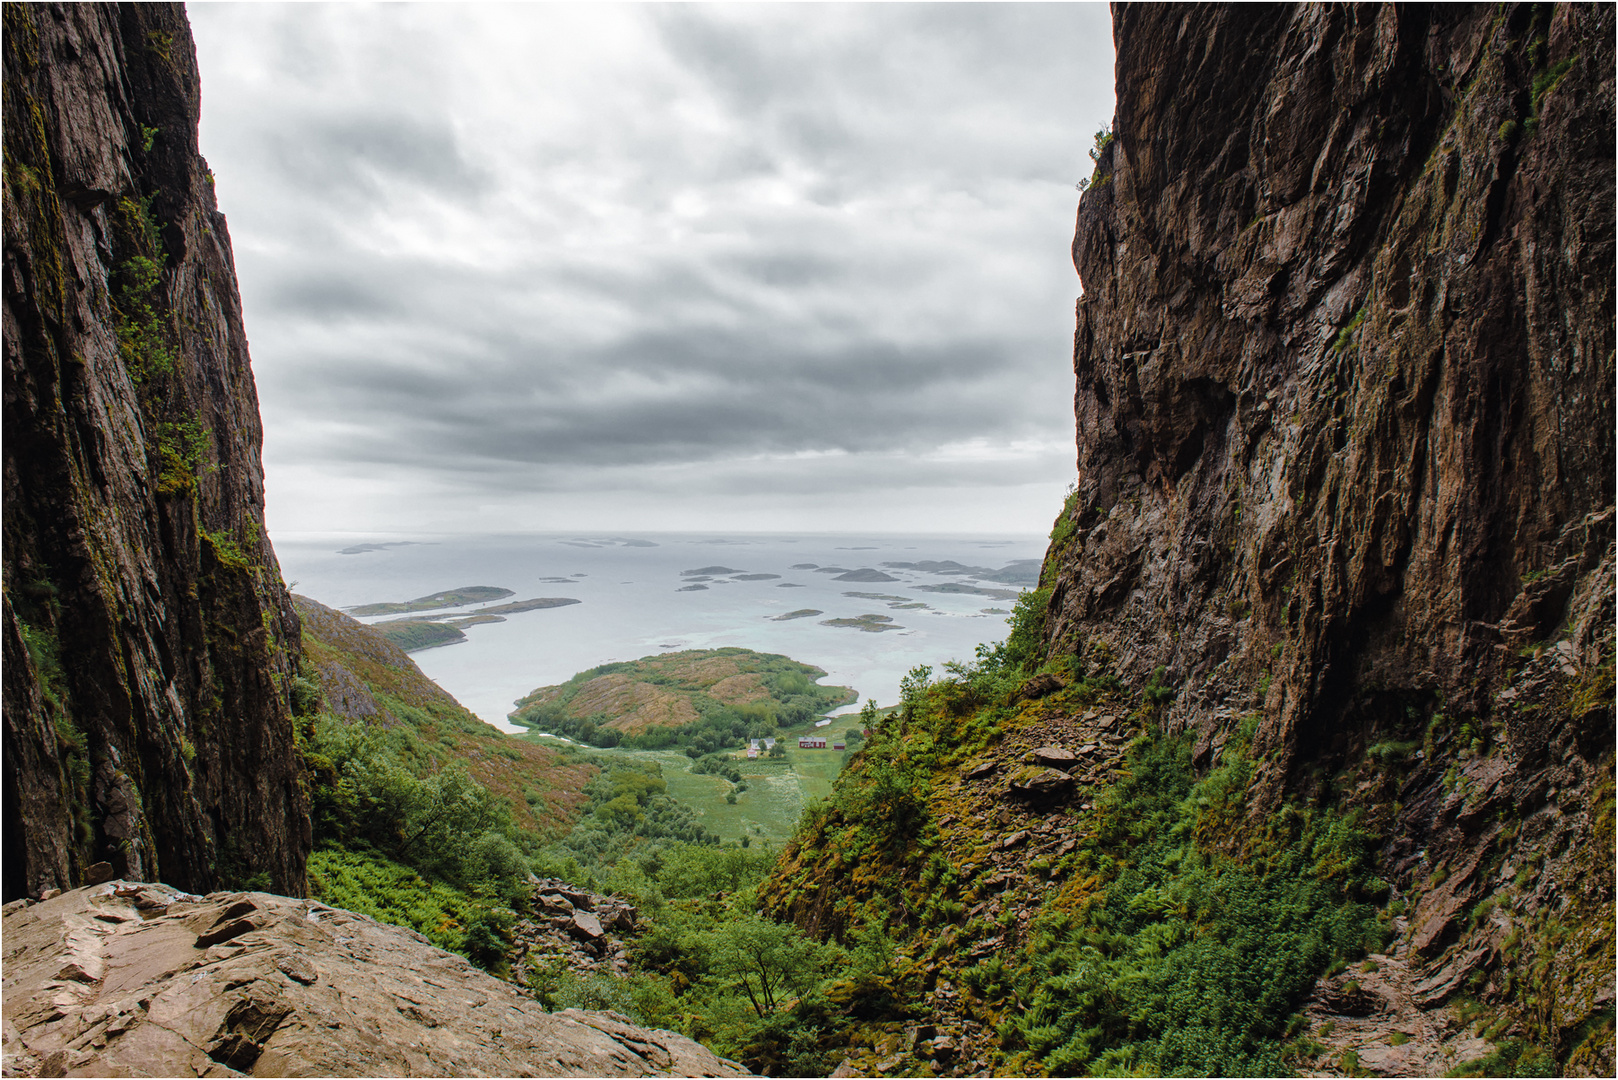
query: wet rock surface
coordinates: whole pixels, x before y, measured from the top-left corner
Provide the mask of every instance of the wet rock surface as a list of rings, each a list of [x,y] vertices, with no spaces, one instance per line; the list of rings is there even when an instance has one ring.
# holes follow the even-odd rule
[[[118,1075],[194,1076],[275,1075],[726,1076],[747,1073],[681,1035],[636,1027],[614,1013],[546,1012],[534,999],[408,931],[325,905],[262,893],[191,895],[160,885],[116,881],[43,900],[8,903],[4,913],[4,1073],[9,1076]]]

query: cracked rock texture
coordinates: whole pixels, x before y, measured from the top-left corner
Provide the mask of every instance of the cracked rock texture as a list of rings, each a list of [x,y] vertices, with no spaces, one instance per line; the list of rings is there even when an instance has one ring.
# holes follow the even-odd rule
[[[1422,696],[1444,695],[1451,713],[1483,717],[1517,647],[1542,640],[1566,620],[1569,597],[1610,562],[1614,476],[1614,105],[1612,9],[1586,5],[1233,7],[1122,7],[1115,12],[1118,108],[1114,132],[1080,207],[1073,255],[1083,283],[1075,350],[1079,482],[1066,542],[1049,555],[1051,641],[1110,651],[1141,682],[1159,664],[1180,690],[1172,719],[1212,739],[1233,712],[1264,710],[1260,744],[1291,777]],[[1599,642],[1579,642],[1574,668],[1597,664]]]
[[[1073,259],[1083,281],[1076,332],[1077,489],[1058,520],[1041,582],[1052,589],[1045,629],[1052,653],[1076,652],[1142,688],[1156,668],[1176,693],[1167,726],[1195,734],[1195,761],[1208,767],[1238,720],[1257,713],[1258,813],[1302,797],[1362,806],[1380,846],[1381,874],[1411,910],[1401,946],[1412,985],[1426,988],[1385,1007],[1403,1046],[1437,1027],[1401,1012],[1476,997],[1507,1012],[1492,1034],[1525,1037],[1552,1051],[1567,1071],[1609,1075],[1613,1067],[1614,9],[1608,5],[1122,5],[1114,9],[1118,113],[1080,203]],[[1452,1047],[1360,1053],[1357,1067],[1423,1071],[1449,1059]]]
[[[189,895],[164,886],[115,881],[32,903],[23,899],[7,905],[4,917],[4,1073],[9,1076],[127,1075],[132,1076],[363,1076],[448,1075],[545,1076],[726,1076],[750,1074],[681,1035],[635,1027],[617,1014],[568,1010],[551,1015],[529,996],[406,930],[321,904],[260,893]]]
[[[168,881],[197,892],[253,880],[294,895],[304,891],[310,825],[286,691],[299,647],[299,625],[263,527],[261,431],[228,234],[197,144],[199,81],[189,29],[179,4],[6,4],[4,10],[4,791],[7,834],[3,880],[5,899],[117,877]]]

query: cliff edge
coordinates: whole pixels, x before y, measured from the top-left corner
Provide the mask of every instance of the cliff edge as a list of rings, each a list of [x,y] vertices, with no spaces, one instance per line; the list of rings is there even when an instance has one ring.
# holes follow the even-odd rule
[[[310,835],[288,699],[299,650],[299,624],[264,530],[260,423],[228,236],[197,141],[200,91],[190,31],[180,5],[7,4],[4,8],[4,531],[5,899],[107,879],[163,880],[196,893],[234,884],[302,894]]]

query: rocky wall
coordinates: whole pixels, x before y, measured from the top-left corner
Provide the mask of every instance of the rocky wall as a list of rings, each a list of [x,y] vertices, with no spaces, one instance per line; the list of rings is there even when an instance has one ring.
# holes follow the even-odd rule
[[[5,4],[4,9],[4,528],[5,898],[115,877],[164,882],[195,892],[248,885],[301,895],[310,840],[308,810],[287,698],[299,648],[299,625],[264,530],[260,424],[228,233],[196,142],[201,90],[184,8],[176,4]]]
[[[1272,753],[1272,795],[1378,737],[1432,720],[1485,721],[1520,652],[1582,623],[1569,603],[1612,566],[1614,465],[1614,106],[1612,8],[1586,5],[1357,5],[1120,6],[1116,9],[1117,119],[1080,206],[1073,255],[1083,283],[1075,344],[1078,485],[1046,564],[1051,647],[1103,654],[1140,685],[1156,667],[1179,692],[1170,723],[1198,731],[1204,762],[1237,716],[1262,711],[1259,750]],[[1611,662],[1611,634],[1576,635],[1573,667],[1586,675]]]

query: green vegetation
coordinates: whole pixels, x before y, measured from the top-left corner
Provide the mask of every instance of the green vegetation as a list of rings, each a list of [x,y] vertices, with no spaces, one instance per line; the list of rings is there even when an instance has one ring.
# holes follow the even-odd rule
[[[309,770],[313,826],[318,847],[310,862],[311,891],[323,901],[415,929],[435,943],[497,970],[503,963],[515,907],[526,906],[530,855],[541,847],[541,837],[514,824],[509,804],[472,778],[463,766],[446,762],[408,726],[384,726],[319,714],[303,722],[301,746]]]
[[[440,592],[403,602],[367,604],[349,609],[349,614],[360,617],[391,614],[401,614],[455,607],[495,600],[514,595],[512,590],[487,586],[470,586]]]
[[[779,655],[734,648],[694,650],[599,666],[578,674],[563,685],[541,688],[522,698],[510,719],[516,723],[594,746],[653,750],[676,749],[694,759],[808,722],[813,717],[849,701],[851,690],[817,685],[826,672]]]
[[[1058,515],[1049,534],[1051,558],[1046,561],[1054,566],[1070,545],[1078,530],[1079,502],[1080,495],[1076,483],[1069,486],[1061,512]]]
[[[636,820],[629,804],[646,810],[663,797],[653,773],[614,768],[592,793],[592,808],[572,837],[539,856],[535,867],[597,891],[611,891],[630,900],[641,911],[643,932],[632,941],[633,970],[626,976],[596,976],[574,973],[555,963],[530,973],[529,987],[547,1008],[615,1009],[641,1024],[681,1031],[759,1072],[803,1076],[825,1075],[831,1069],[819,1037],[840,1022],[839,992],[848,982],[882,980],[892,953],[879,941],[858,943],[854,949],[816,941],[796,928],[758,915],[759,889],[775,860],[774,850],[734,843],[716,844],[710,836],[694,842],[657,835],[654,812]]]
[[[157,490],[161,495],[171,496],[189,493],[194,487],[210,432],[201,426],[199,417],[193,415],[178,421],[160,422],[156,425],[151,444],[157,461]]]
[[[161,238],[152,208],[153,196],[139,199],[125,197],[117,203],[118,238],[131,253],[118,264],[113,291],[115,326],[122,357],[132,379],[139,384],[174,370],[176,358],[161,293],[164,256]]]
[[[1231,823],[1242,818],[1250,767],[1239,746],[1227,746],[1224,763],[1199,782],[1192,778],[1187,741],[1148,736],[1130,754],[1131,773],[1098,804],[1099,828],[1069,872],[1109,877],[1105,888],[1073,910],[1046,910],[1035,923],[1026,962],[1008,977],[1005,994],[1014,995],[1027,1010],[1001,1033],[1004,1047],[1031,1052],[1053,1074],[1143,1069],[1165,1075],[1231,1073],[1270,1075],[1287,1072],[1285,1038],[1289,1018],[1322,972],[1336,959],[1381,945],[1372,908],[1363,902],[1373,891],[1359,820],[1293,808],[1275,819],[1267,835],[1236,858],[1220,850]]]
[[[1135,741],[1118,782],[1093,793],[1094,810],[1063,813],[1074,850],[1028,866],[1051,889],[1011,948],[972,946],[1005,933],[1011,922],[966,918],[966,907],[999,891],[978,883],[983,873],[946,854],[941,782],[1033,715],[1015,693],[1029,675],[1055,670],[1068,685],[1036,709],[1122,708],[1120,683],[1106,671],[1086,672],[1073,656],[1042,663],[1039,630],[1048,596],[1033,591],[1019,599],[1007,642],[979,648],[974,664],[949,664],[942,679],[919,667],[904,681],[899,712],[872,723],[873,738],[837,780],[830,800],[808,808],[765,893],[767,913],[802,913],[806,896],[832,894],[834,906],[817,917],[844,944],[874,932],[889,935],[898,951],[898,980],[859,998],[863,1012],[822,1031],[823,1050],[873,1043],[869,1021],[904,1019],[904,1002],[920,995],[915,965],[930,958],[938,977],[966,990],[977,1015],[997,1021],[994,1069],[1022,1075],[1287,1073],[1292,1017],[1318,975],[1333,963],[1381,945],[1387,921],[1372,905],[1387,887],[1371,876],[1365,825],[1359,816],[1288,804],[1250,829],[1248,744],[1257,724],[1253,717],[1226,743],[1217,766],[1199,780],[1190,765],[1190,739],[1156,733],[1154,721],[1175,694],[1161,668],[1133,705],[1147,732]]]
[[[1095,133],[1092,147],[1089,151],[1089,156],[1097,172],[1099,170],[1101,157],[1108,145],[1112,142],[1114,137],[1109,125],[1103,127]],[[1092,177],[1080,181],[1077,186],[1079,191],[1084,192],[1092,186],[1098,187],[1103,186],[1110,180],[1110,176],[1103,174],[1098,176],[1094,171]]]
[[[1333,342],[1331,348],[1333,352],[1342,353],[1353,347],[1357,344],[1357,331],[1367,318],[1368,307],[1362,307],[1355,314],[1340,330]]]
[[[1502,1043],[1486,1056],[1457,1066],[1445,1073],[1445,1077],[1554,1077],[1562,1074],[1553,1055],[1520,1039],[1510,1039]]]
[[[866,614],[851,618],[836,618],[822,621],[819,625],[857,629],[866,632],[877,632],[904,629],[901,625],[894,623],[891,616],[876,614]]]
[[[702,826],[689,806],[670,797],[660,768],[654,763],[615,763],[598,758],[604,770],[585,787],[586,810],[572,832],[557,848],[587,867],[606,868],[616,863],[625,853],[649,841],[670,840],[706,845],[718,844],[718,838]]]
[[[311,718],[319,708],[320,686],[336,668],[363,682],[383,714],[375,721],[387,729],[404,728],[414,736],[431,760],[421,759],[422,767],[461,764],[474,780],[507,802],[518,827],[549,839],[565,834],[578,819],[581,791],[596,770],[582,760],[527,740],[511,739],[477,718],[431,681],[409,660],[377,648],[379,631],[297,595],[293,601],[303,623],[303,671],[288,681],[287,692],[296,716]]]
[[[224,532],[212,532],[199,525],[198,534],[208,545],[219,563],[234,570],[249,572],[256,571],[260,567],[237,540]],[[257,542],[256,525],[253,540]]]
[[[465,633],[457,627],[449,624],[425,620],[407,619],[377,624],[374,628],[403,650],[408,652],[457,643],[465,640]]]
[[[302,670],[288,680],[287,692],[307,769],[316,850],[309,863],[311,894],[325,902],[413,928],[441,947],[457,951],[495,972],[502,972],[515,916],[528,905],[527,875],[548,841],[569,828],[579,815],[569,807],[596,770],[557,752],[508,738],[476,719],[406,661],[378,660],[377,631],[298,596],[294,600],[304,624]],[[321,711],[320,683],[337,667],[363,682],[380,714],[357,720]]]

